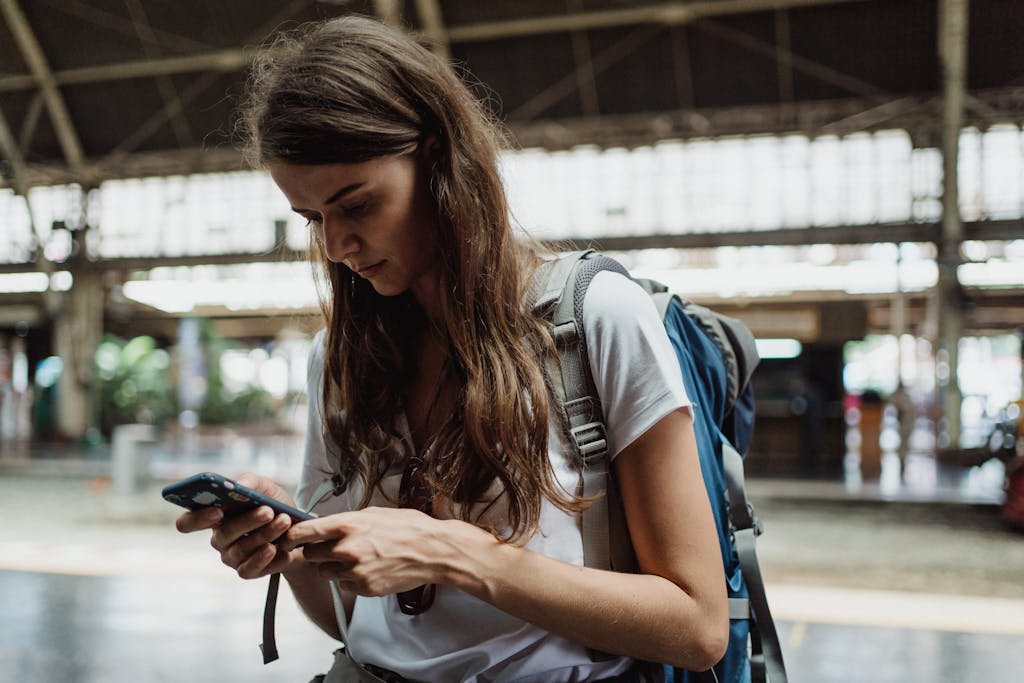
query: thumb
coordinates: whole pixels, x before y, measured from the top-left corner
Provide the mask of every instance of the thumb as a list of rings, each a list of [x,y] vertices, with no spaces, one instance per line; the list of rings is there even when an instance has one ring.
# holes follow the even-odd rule
[[[234,479],[237,483],[248,488],[287,503],[292,504],[291,496],[275,482],[270,479],[251,472],[246,472]]]

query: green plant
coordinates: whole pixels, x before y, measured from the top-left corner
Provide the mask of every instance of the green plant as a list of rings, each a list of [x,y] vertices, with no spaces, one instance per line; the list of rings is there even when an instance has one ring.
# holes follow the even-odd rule
[[[240,346],[229,339],[219,335],[207,321],[201,327],[201,337],[207,361],[206,366],[207,389],[203,403],[199,410],[199,419],[201,424],[231,424],[256,422],[273,418],[274,412],[270,394],[262,388],[250,386],[235,392],[226,386],[223,379],[221,367],[221,356],[227,351]]]
[[[177,411],[175,396],[169,375],[170,357],[166,350],[157,347],[154,338],[147,336],[140,336],[127,341],[112,335],[106,335],[95,353],[95,373],[99,398],[99,422],[101,430],[108,436],[115,425],[129,423],[162,424],[176,415]]]

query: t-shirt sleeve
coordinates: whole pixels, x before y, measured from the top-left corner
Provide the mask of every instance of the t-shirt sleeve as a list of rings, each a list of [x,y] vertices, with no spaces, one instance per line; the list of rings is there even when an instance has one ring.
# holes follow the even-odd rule
[[[602,404],[608,434],[609,454],[612,459],[669,413],[691,405],[683,383],[676,356],[652,299],[639,285],[619,273],[603,270],[594,277],[584,298],[583,313],[584,332],[595,385]]]
[[[325,330],[322,330],[315,335],[311,345],[307,366],[307,392],[308,404],[307,427],[304,454],[297,492],[295,497],[298,505],[305,510],[310,505],[312,496],[319,485],[332,476],[332,469],[328,463],[324,429],[323,383]]]

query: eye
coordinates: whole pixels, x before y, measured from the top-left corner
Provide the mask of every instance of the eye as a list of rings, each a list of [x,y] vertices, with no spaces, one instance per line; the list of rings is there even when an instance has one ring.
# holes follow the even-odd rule
[[[307,219],[306,227],[315,227],[320,225],[322,221],[320,215],[306,215],[302,217]]]
[[[371,204],[369,200],[352,205],[343,207],[345,214],[349,216],[358,217],[365,215],[369,211]]]

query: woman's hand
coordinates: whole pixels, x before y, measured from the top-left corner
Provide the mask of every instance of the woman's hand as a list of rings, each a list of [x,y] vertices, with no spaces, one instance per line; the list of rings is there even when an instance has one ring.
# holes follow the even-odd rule
[[[299,523],[290,529],[281,544],[282,550],[291,550],[301,545],[304,559],[317,567],[320,576],[339,581],[343,589],[362,596],[379,596],[406,591],[425,584],[449,582],[461,539],[469,541],[468,536],[481,535],[490,539],[490,534],[464,523],[438,520],[415,510],[371,507],[363,510],[341,513]]]
[[[212,528],[211,546],[219,552],[223,563],[236,571],[242,579],[253,579],[279,572],[290,572],[303,563],[301,552],[287,553],[273,543],[291,527],[291,518],[285,514],[275,515],[270,507],[262,506],[251,511],[224,518],[222,510],[215,508],[186,512],[176,519],[176,528],[184,534]],[[291,497],[272,480],[249,473],[238,476],[237,483],[272,497],[291,506],[295,505]]]

